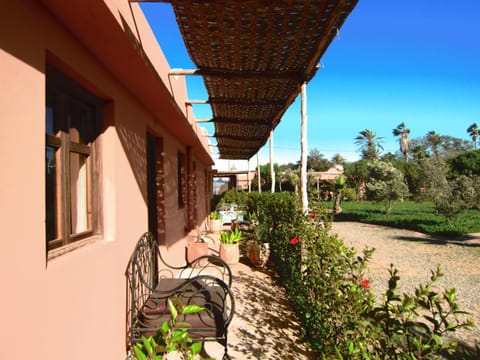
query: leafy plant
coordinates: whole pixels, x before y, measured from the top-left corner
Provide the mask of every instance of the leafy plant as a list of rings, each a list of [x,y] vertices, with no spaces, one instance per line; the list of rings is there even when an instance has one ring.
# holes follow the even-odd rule
[[[215,220],[220,220],[221,218],[219,213],[215,211],[212,211],[210,214],[210,219]]]
[[[247,218],[251,221],[254,222],[258,220],[258,218],[257,214],[253,211],[247,214]]]
[[[205,309],[199,306],[193,305],[183,306],[179,300],[176,301],[176,306],[171,299],[168,299],[168,303],[171,314],[171,319],[164,322],[157,332],[155,336],[146,337],[142,336],[142,343],[138,343],[133,346],[133,351],[134,359],[139,360],[163,360],[168,353],[176,352],[184,359],[192,360],[200,353],[202,346],[202,342],[193,342],[188,333],[189,324],[177,321],[179,314],[184,315],[199,313]]]
[[[303,336],[321,359],[428,359],[437,358],[442,354],[457,351],[457,343],[445,340],[444,336],[460,328],[469,328],[472,324],[466,313],[459,310],[454,289],[438,291],[432,285],[441,275],[440,269],[434,271],[430,282],[419,285],[413,295],[397,294],[398,274],[392,267],[388,290],[380,301],[375,299],[365,274],[373,249],[365,249],[359,256],[353,248],[348,247],[335,235],[329,235],[328,217],[313,220],[301,213],[300,208],[294,199],[283,194],[265,194],[257,202],[259,222],[257,234],[262,240],[270,242],[271,256],[283,285],[302,325]],[[469,354],[464,356],[479,356]]]
[[[415,290],[414,294],[405,294],[401,295],[397,293],[397,286],[400,279],[398,272],[392,264],[390,268],[390,277],[387,290],[382,303],[371,310],[367,315],[376,328],[376,339],[379,346],[375,346],[375,351],[380,358],[387,359],[395,358],[404,359],[424,359],[443,352],[451,354],[457,350],[458,344],[454,341],[445,341],[443,336],[458,329],[473,326],[473,322],[470,318],[466,317],[467,313],[459,310],[455,288],[447,289],[440,292],[435,289],[434,285],[443,275],[439,267],[431,273],[430,281],[424,284],[420,284]]]
[[[240,240],[242,236],[242,233],[237,226],[235,229],[230,231],[222,231],[220,234],[220,241],[224,244],[228,245],[237,244]]]

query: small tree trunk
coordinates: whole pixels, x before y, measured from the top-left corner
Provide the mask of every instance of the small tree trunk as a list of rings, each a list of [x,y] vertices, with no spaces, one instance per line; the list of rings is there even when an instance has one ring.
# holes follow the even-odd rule
[[[341,203],[343,196],[342,192],[337,192],[336,194],[335,192],[334,203],[334,214],[338,214],[342,212],[343,211],[341,207]]]

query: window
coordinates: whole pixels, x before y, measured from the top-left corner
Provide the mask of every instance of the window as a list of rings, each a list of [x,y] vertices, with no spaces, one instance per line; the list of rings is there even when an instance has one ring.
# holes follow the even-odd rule
[[[73,81],[52,68],[47,66],[46,79],[46,160],[45,164],[46,182],[46,240],[48,250],[52,250],[85,238],[98,232],[99,225],[98,212],[98,144],[96,140],[102,130],[101,113],[101,101]]]

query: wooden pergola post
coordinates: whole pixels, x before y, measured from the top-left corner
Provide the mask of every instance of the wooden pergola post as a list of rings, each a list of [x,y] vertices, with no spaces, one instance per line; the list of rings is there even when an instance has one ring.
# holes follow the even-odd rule
[[[274,193],[275,191],[275,176],[273,160],[273,130],[271,130],[270,133],[270,164],[271,182],[271,192]]]
[[[250,159],[248,159],[247,162],[247,179],[248,189],[248,193],[252,192],[251,191],[251,187],[250,170]]]
[[[261,173],[260,169],[259,156],[257,152],[257,169],[258,185],[258,192],[261,193],[261,177],[260,173]]]
[[[308,205],[307,182],[307,156],[308,158],[307,149],[307,104],[306,83],[304,82],[301,88],[301,166],[300,170],[301,204],[303,213],[308,213]]]

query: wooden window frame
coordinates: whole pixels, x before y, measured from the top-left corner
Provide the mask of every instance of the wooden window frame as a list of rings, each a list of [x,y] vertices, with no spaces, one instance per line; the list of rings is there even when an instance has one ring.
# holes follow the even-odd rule
[[[46,216],[46,245],[49,256],[56,255],[77,247],[81,240],[91,239],[95,235],[99,235],[101,222],[100,217],[99,175],[101,171],[100,164],[100,146],[98,138],[102,131],[102,101],[96,97],[73,80],[47,64],[46,73],[46,151],[52,149],[55,154],[55,165],[54,179],[51,185],[46,178]],[[72,193],[72,185],[75,181],[72,177],[72,173],[80,177],[80,172],[84,171],[84,180],[80,185],[80,190],[84,203],[76,205],[78,200]],[[81,131],[71,125],[71,109],[80,109],[87,120],[79,120]],[[72,219],[73,207],[84,215],[79,215],[86,224],[81,225],[86,228],[76,232],[72,227],[79,219]],[[53,185],[54,201],[48,198],[48,186]],[[51,163],[46,157],[46,176]],[[79,156],[78,161],[81,165],[76,164],[72,156]],[[74,165],[81,167],[75,171]],[[49,110],[52,116],[49,120]]]

